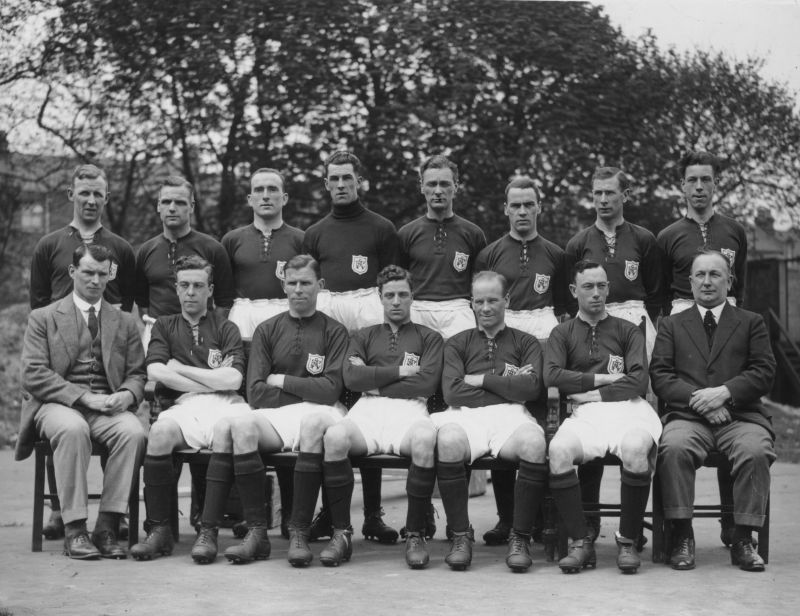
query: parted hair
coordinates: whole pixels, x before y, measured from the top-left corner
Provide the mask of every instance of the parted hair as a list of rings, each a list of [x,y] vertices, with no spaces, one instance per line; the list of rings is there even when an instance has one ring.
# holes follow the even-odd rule
[[[360,177],[363,171],[363,167],[359,158],[351,152],[346,150],[338,150],[329,156],[325,162],[324,166],[325,176],[327,177],[330,165],[339,165],[352,164],[356,176]]]
[[[72,174],[71,185],[74,188],[76,179],[94,179],[101,178],[105,183],[108,188],[108,180],[105,171],[99,167],[93,164],[83,164],[75,167]]]
[[[381,293],[384,285],[389,282],[396,281],[406,281],[413,293],[412,281],[410,273],[404,268],[392,264],[385,267],[380,271],[375,282],[379,292]]]
[[[290,270],[299,270],[309,266],[313,270],[318,280],[322,278],[320,265],[318,261],[308,254],[299,254],[291,258],[286,264],[284,268],[284,272],[288,272]]]
[[[177,277],[177,272],[189,270],[203,270],[207,272],[209,285],[213,284],[213,265],[198,255],[186,255],[178,258],[175,264],[175,272]]]
[[[433,155],[424,161],[420,168],[419,173],[420,182],[422,182],[423,176],[426,170],[431,169],[449,169],[452,171],[454,183],[458,185],[459,179],[459,173],[457,165],[449,159],[443,155]]]
[[[631,187],[632,183],[629,175],[617,167],[605,166],[603,167],[597,167],[592,176],[592,183],[596,180],[604,180],[616,178],[619,184],[620,190],[624,191]]]
[[[110,250],[105,246],[93,243],[82,243],[73,251],[72,260],[73,266],[78,267],[81,259],[88,253],[91,257],[91,258],[98,262],[111,261],[113,256]]]
[[[573,265],[571,272],[571,281],[574,285],[576,282],[577,275],[591,269],[602,268],[604,269],[602,265],[594,261],[585,259],[586,260],[580,260]]]
[[[472,286],[483,280],[496,281],[500,283],[503,297],[507,295],[509,290],[509,284],[507,278],[503,275],[497,272],[489,270],[483,270],[473,275],[472,282]]]
[[[728,274],[735,278],[731,266],[729,259],[723,254],[717,250],[702,247],[698,249],[693,257],[690,271],[693,270],[695,261],[700,257],[705,256],[716,256],[722,259],[725,263]]]
[[[515,178],[508,183],[505,188],[505,197],[507,202],[508,196],[510,190],[515,188],[520,189],[532,189],[535,191],[537,202],[541,202],[541,194],[538,187],[534,181],[534,180],[527,176],[521,176]]]
[[[282,190],[285,190],[286,180],[285,182],[285,177],[282,172],[274,168],[264,167],[256,169],[251,175],[250,178],[250,185],[252,190],[252,182],[256,175],[268,173],[272,174],[277,175],[280,180]]]
[[[190,203],[193,207],[195,203],[195,190],[193,185],[189,181],[182,177],[177,175],[170,175],[165,178],[161,184],[158,192],[159,198],[163,189],[167,187],[183,187],[189,190]]]

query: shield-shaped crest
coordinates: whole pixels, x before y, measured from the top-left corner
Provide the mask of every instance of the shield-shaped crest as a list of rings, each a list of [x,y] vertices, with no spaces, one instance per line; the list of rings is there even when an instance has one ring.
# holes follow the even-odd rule
[[[729,262],[730,267],[733,268],[736,255],[736,251],[731,249],[721,248],[720,250],[721,254],[727,258]]]
[[[609,355],[609,360],[607,366],[607,370],[608,374],[620,374],[624,372],[624,358],[621,356]]]
[[[456,251],[454,256],[453,265],[454,269],[458,272],[464,272],[467,268],[469,259],[469,255],[465,253],[460,252]]]
[[[534,286],[534,291],[539,294],[545,294],[549,288],[550,276],[545,275],[536,273],[535,277]]]
[[[362,275],[366,273],[368,269],[368,257],[360,255],[353,255],[352,258],[351,269],[357,274]]]
[[[276,278],[283,281],[285,278],[285,269],[286,261],[277,261],[276,265],[275,274]]]
[[[117,274],[118,268],[118,264],[114,261],[112,260],[110,264],[109,279],[108,277],[108,281],[115,280]]]
[[[223,355],[221,351],[216,349],[209,349],[207,361],[208,366],[213,369],[218,368],[222,365],[223,359]]]
[[[639,265],[639,261],[631,261],[625,260],[625,268],[624,275],[628,280],[633,281],[637,279],[638,275]]]
[[[307,371],[311,374],[316,375],[322,373],[323,369],[324,369],[325,357],[324,355],[318,355],[310,353],[309,352],[306,367]]]
[[[413,353],[405,352],[403,360],[401,366],[419,366],[420,356]]]
[[[502,376],[512,376],[516,375],[519,371],[519,367],[509,363],[505,363],[505,368]]]

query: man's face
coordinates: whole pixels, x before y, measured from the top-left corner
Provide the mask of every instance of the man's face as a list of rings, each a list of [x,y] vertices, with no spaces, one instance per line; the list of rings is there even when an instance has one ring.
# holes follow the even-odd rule
[[[252,177],[251,182],[251,191],[248,197],[248,203],[257,217],[265,219],[272,219],[279,215],[288,200],[288,194],[285,193],[283,185],[279,176],[273,173],[260,173]]]
[[[574,298],[576,298],[580,310],[587,315],[600,315],[604,312],[606,299],[609,291],[609,285],[606,272],[602,267],[589,269],[577,274],[575,283],[570,285],[570,289]]]
[[[426,200],[428,211],[434,213],[442,213],[451,211],[455,194],[457,189],[451,168],[429,168],[424,171],[421,184],[421,191]]]
[[[503,325],[505,312],[508,304],[508,297],[503,295],[502,285],[498,280],[490,279],[480,279],[472,284],[472,307],[479,325],[482,330],[495,330]]]
[[[309,316],[315,312],[316,308],[317,296],[322,286],[322,281],[318,279],[314,271],[311,267],[307,266],[299,269],[285,269],[285,277],[282,284],[290,305],[294,314],[298,316]]]
[[[536,192],[533,188],[511,188],[508,193],[504,210],[505,215],[509,218],[510,228],[522,237],[526,236],[533,231],[535,222],[538,215],[541,211]]]
[[[201,316],[206,312],[209,298],[213,295],[213,284],[208,284],[208,274],[206,270],[202,269],[194,269],[190,270],[182,270],[177,272],[176,281],[176,291],[184,314],[194,317]]]
[[[388,282],[383,285],[380,296],[381,302],[383,306],[385,320],[396,325],[400,325],[410,320],[410,312],[413,296],[408,281],[404,280],[394,280]]]
[[[683,178],[681,184],[688,206],[700,214],[712,207],[712,201],[716,185],[714,175],[713,167],[710,165],[692,165],[687,167]]]
[[[107,187],[105,180],[101,177],[95,178],[76,178],[73,185],[68,191],[68,196],[73,204],[75,218],[87,226],[100,221],[103,209],[108,200]]]
[[[87,253],[81,259],[77,267],[73,265],[69,265],[69,274],[73,281],[74,289],[75,293],[82,299],[87,302],[93,304],[101,299],[109,279],[111,262],[108,260],[98,262]]]
[[[724,302],[731,287],[732,281],[727,260],[721,255],[700,255],[693,262],[690,280],[693,295],[696,303],[703,307],[712,308]]]
[[[190,191],[187,187],[181,186],[165,186],[160,191],[157,209],[163,224],[165,228],[172,229],[180,229],[189,225],[193,208]]]
[[[622,191],[619,184],[619,177],[605,179],[597,179],[593,181],[592,188],[592,195],[594,205],[598,219],[610,222],[614,222],[623,216],[623,207],[628,198],[628,190]]]
[[[356,201],[358,197],[358,192],[361,182],[361,178],[356,175],[353,165],[350,162],[345,164],[332,164],[328,166],[327,175],[325,181],[325,185],[331,196],[332,201],[334,205],[345,205]]]

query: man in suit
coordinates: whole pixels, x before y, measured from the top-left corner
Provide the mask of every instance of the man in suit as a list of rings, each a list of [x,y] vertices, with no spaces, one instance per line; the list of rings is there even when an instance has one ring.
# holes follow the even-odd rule
[[[764,523],[770,480],[770,466],[775,459],[774,434],[769,417],[759,399],[770,391],[776,365],[763,319],[758,315],[732,306],[725,301],[733,280],[729,260],[719,252],[703,250],[692,261],[690,281],[696,307],[664,319],[659,329],[650,369],[653,390],[663,403],[662,418],[664,429],[658,452],[658,464],[666,519],[671,522],[675,539],[669,562],[673,569],[686,570],[696,567],[692,522],[695,473],[711,449],[718,449],[731,460],[735,527],[731,550],[731,561],[745,571],[764,571],[764,562],[754,549],[751,533]]]
[[[119,522],[127,507],[132,478],[144,452],[145,438],[142,426],[133,413],[142,398],[145,377],[143,351],[134,318],[102,300],[110,275],[112,256],[108,248],[98,244],[81,244],[74,252],[69,274],[73,281],[73,293],[54,303],[35,310],[30,315],[22,352],[24,401],[15,458],[21,461],[31,454],[36,434],[49,440],[53,450],[56,478],[65,526],[65,554],[75,559],[125,558],[126,552],[117,542]],[[92,439],[108,449],[98,518],[91,538],[87,532],[88,498],[86,474],[91,456]]]

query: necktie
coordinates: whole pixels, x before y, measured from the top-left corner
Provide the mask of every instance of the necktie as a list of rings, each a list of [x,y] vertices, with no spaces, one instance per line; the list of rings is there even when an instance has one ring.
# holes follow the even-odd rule
[[[99,325],[94,306],[90,306],[88,313],[89,313],[88,320],[88,326],[92,339],[95,339],[98,333],[99,329]]]
[[[711,310],[707,310],[703,321],[706,332],[707,339],[710,350],[711,349],[715,332],[717,325],[713,314]]]

